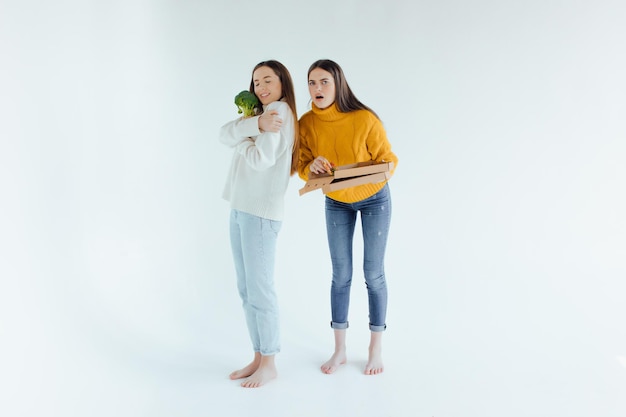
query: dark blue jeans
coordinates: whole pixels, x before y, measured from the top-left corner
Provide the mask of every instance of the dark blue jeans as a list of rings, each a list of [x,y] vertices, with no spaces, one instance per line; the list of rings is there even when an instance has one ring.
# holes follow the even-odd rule
[[[364,257],[363,270],[368,293],[369,311],[369,326],[371,331],[382,331],[386,329],[387,289],[384,268],[384,258],[391,217],[391,196],[387,183],[378,193],[364,200],[354,203],[342,203],[327,197],[325,207],[327,234],[333,270],[331,292],[331,300],[332,318],[331,327],[335,329],[344,329],[348,327],[348,316],[350,292],[353,270],[353,240],[357,216],[360,211],[364,243]]]

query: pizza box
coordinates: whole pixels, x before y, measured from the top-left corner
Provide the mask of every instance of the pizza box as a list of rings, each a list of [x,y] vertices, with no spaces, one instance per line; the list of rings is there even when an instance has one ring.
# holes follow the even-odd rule
[[[393,162],[376,163],[372,161],[346,165],[335,168],[333,174],[316,174],[310,173],[309,179],[306,183],[304,187],[299,190],[300,196],[314,190],[321,189],[324,194],[353,186],[371,183],[377,183],[390,179],[390,172],[393,168]]]

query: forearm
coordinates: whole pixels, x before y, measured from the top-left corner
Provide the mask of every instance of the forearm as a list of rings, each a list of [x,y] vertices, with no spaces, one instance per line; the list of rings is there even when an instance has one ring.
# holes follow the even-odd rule
[[[230,122],[221,127],[219,137],[220,142],[230,147],[235,147],[255,136],[259,135],[260,133],[258,125],[258,120],[259,116],[253,116],[255,117],[241,118],[237,119]]]

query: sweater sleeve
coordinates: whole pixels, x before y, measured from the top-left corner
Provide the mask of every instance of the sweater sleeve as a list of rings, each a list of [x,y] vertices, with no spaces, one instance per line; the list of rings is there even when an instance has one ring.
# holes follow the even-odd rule
[[[366,139],[366,143],[369,154],[370,153],[372,161],[379,163],[384,162],[393,162],[393,167],[391,172],[392,176],[398,163],[398,159],[394,152],[388,139],[384,128],[380,120],[376,119]]]
[[[229,147],[235,147],[247,139],[254,136],[259,135],[258,120],[259,116],[254,116],[245,118],[241,117],[225,124],[221,127],[219,137],[220,142]]]
[[[300,133],[300,147],[299,151],[298,172],[299,177],[304,181],[308,181],[310,172],[309,167],[314,159],[311,149],[310,149],[307,136],[303,133],[301,128]]]
[[[293,133],[293,123],[290,111],[289,106],[282,102],[273,102],[266,107],[265,111],[277,110],[279,116],[283,121],[283,125],[279,132],[265,132],[259,133],[258,128],[258,117],[254,118],[257,125],[256,129],[257,133],[255,137],[246,137],[236,145],[236,151],[241,154],[249,166],[254,169],[260,171],[267,169],[275,165],[278,158],[292,141]],[[249,127],[250,131],[253,127]]]

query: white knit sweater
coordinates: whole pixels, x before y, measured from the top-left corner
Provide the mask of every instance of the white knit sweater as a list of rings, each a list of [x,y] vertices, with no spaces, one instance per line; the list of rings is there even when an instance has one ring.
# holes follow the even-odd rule
[[[278,133],[268,132],[260,132],[258,126],[258,116],[253,117],[236,119],[222,126],[219,137],[221,143],[235,149],[223,194],[223,198],[230,202],[231,208],[264,218],[274,220],[282,220],[284,213],[284,196],[289,182],[292,151],[294,139],[294,122],[292,113],[289,107],[285,102],[277,101],[264,106],[264,112],[276,110],[283,121],[281,129]]]

